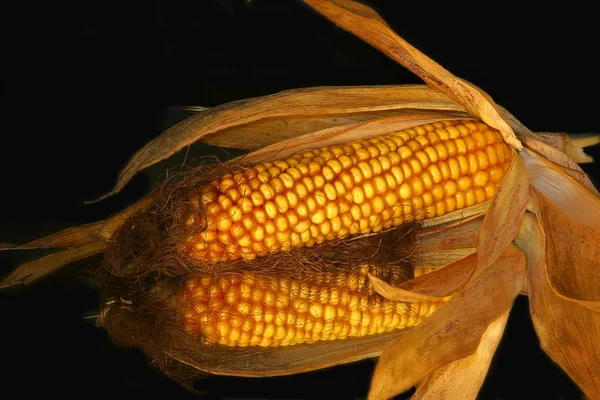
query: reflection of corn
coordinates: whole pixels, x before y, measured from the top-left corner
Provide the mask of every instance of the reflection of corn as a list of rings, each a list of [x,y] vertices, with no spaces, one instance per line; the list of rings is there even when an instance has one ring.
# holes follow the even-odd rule
[[[492,197],[510,164],[510,149],[503,142],[499,132],[479,122],[459,121],[444,121],[355,142],[305,152],[285,159],[254,166],[233,175],[229,174],[215,180],[202,194],[201,202],[206,218],[189,218],[187,224],[207,223],[206,230],[191,239],[188,251],[192,257],[206,261],[223,261],[241,258],[247,259],[292,247],[311,246],[328,239],[343,237],[352,234],[375,232],[413,220],[421,220],[480,203]]]
[[[436,310],[443,301],[412,303],[395,302],[373,296],[373,290],[368,280],[366,267],[355,273],[315,273],[311,284],[286,278],[273,278],[268,281],[248,274],[222,277],[215,280],[210,277],[188,278],[183,297],[184,311],[184,325],[189,333],[202,336],[207,343],[234,346],[281,346],[370,335],[415,326]],[[415,277],[433,270],[415,269]]]

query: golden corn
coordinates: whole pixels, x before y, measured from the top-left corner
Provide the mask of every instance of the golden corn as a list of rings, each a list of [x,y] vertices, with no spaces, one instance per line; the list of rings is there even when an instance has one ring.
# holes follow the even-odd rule
[[[405,222],[438,216],[482,202],[494,196],[510,164],[510,150],[503,142],[499,132],[482,123],[467,121],[444,121],[355,142],[308,151],[285,159],[254,166],[234,174],[229,174],[213,181],[201,196],[202,209],[205,213],[206,229],[189,240],[187,251],[191,257],[206,261],[224,261],[242,258],[249,260],[257,256],[296,247],[311,246],[327,240],[354,234],[365,234],[400,225]]]
[[[350,337],[360,337],[415,326],[436,310],[445,299],[431,302],[408,303],[390,301],[376,296],[366,274],[369,268],[365,267],[354,273],[332,272],[315,274],[311,283],[285,278],[272,278],[268,280],[250,275],[230,275],[214,279],[209,276],[187,278],[183,298],[183,323],[188,333],[202,337],[205,343],[244,347],[249,346],[283,346],[327,340],[344,339]],[[433,271],[428,269],[415,269],[415,276]]]

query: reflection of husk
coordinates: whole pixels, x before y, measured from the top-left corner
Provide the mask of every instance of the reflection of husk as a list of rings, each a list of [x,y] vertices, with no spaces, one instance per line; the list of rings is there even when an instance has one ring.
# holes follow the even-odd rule
[[[258,98],[238,101],[206,110],[170,128],[135,154],[121,173],[111,194],[117,192],[138,172],[197,141],[219,146],[255,150],[226,166],[263,161],[307,149],[446,119],[477,118],[500,130],[506,142],[519,150],[495,200],[423,222],[411,260],[414,267],[443,268],[436,272],[395,285],[372,277],[380,295],[401,300],[428,299],[453,295],[452,299],[421,325],[406,331],[336,342],[254,350],[215,348],[208,353],[165,319],[155,317],[169,310],[173,288],[167,280],[148,289],[148,308],[138,310],[129,300],[109,301],[99,321],[107,324],[109,331],[127,332],[127,325],[138,335],[134,344],[159,348],[159,362],[166,367],[174,360],[192,369],[225,375],[268,376],[294,374],[382,355],[371,388],[370,398],[388,398],[419,383],[415,398],[474,398],[485,375],[473,370],[486,371],[515,296],[523,290],[526,275],[532,318],[543,349],[559,364],[590,398],[600,398],[600,314],[600,234],[600,203],[597,190],[576,162],[589,161],[572,142],[546,135],[536,135],[474,85],[456,77],[398,37],[372,9],[348,0],[304,0],[341,27],[361,37],[423,78],[428,85],[341,88],[329,87],[293,90]],[[34,281],[69,263],[104,251],[127,220],[156,206],[156,193],[105,221],[69,229],[21,246],[1,245],[0,250],[23,248],[64,248],[59,252],[23,265],[0,284],[0,288]],[[117,298],[131,289],[121,281],[114,287]],[[160,319],[164,324],[161,329],[152,329]],[[129,343],[126,334],[120,340]]]

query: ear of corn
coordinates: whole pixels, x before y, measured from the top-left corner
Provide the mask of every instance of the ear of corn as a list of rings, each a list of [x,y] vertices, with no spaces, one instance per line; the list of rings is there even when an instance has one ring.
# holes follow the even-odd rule
[[[355,142],[308,151],[288,158],[250,167],[242,171],[217,178],[202,193],[197,202],[205,214],[203,219],[194,214],[189,217],[187,225],[205,224],[205,230],[188,241],[186,250],[192,258],[205,261],[224,261],[242,258],[249,260],[261,255],[296,247],[311,246],[330,239],[342,238],[349,235],[377,232],[409,221],[426,219],[477,204],[493,197],[510,164],[511,153],[498,131],[482,123],[467,121],[443,121]]]
[[[208,276],[187,278],[183,298],[183,324],[189,333],[202,337],[207,344],[217,344],[242,347],[251,346],[272,347],[364,336],[415,326],[436,310],[443,300],[409,303],[390,301],[375,294],[367,274],[369,267],[364,267],[354,273],[337,272],[333,273],[318,273],[311,277],[311,281],[282,278],[269,279],[248,274],[223,276],[217,279]],[[428,269],[415,269],[416,276],[432,272]]]

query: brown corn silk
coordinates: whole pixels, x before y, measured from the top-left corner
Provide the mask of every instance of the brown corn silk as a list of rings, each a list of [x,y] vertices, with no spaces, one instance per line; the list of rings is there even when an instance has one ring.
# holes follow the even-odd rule
[[[197,114],[167,130],[133,156],[109,195],[117,192],[139,171],[198,141],[226,147],[255,150],[242,158],[174,178],[139,203],[105,221],[66,230],[21,246],[0,246],[2,250],[18,248],[61,247],[63,251],[23,265],[1,283],[0,287],[32,282],[71,262],[104,251],[108,273],[105,304],[99,320],[117,342],[141,347],[168,372],[184,378],[199,371],[235,376],[269,376],[293,374],[379,356],[369,398],[389,398],[418,384],[414,398],[474,398],[481,385],[515,297],[524,289],[525,276],[533,321],[543,349],[558,363],[590,398],[600,398],[600,371],[598,263],[600,208],[596,189],[577,163],[590,161],[580,151],[597,138],[579,142],[531,132],[481,90],[447,71],[396,35],[372,9],[352,1],[304,0],[308,5],[413,71],[429,85],[302,89],[226,104]],[[474,139],[476,151],[459,154],[459,146],[450,135],[420,143],[418,126],[445,130],[454,120],[477,127],[486,126],[469,118],[482,121],[495,133],[493,146]],[[387,148],[403,177],[388,171],[395,179],[388,181],[381,161],[381,175],[373,161],[383,155],[378,145],[412,129],[416,133]],[[361,174],[343,178],[334,161],[344,154]],[[436,148],[437,162],[424,149],[442,144],[449,158],[444,161]],[[285,171],[306,168],[301,177]],[[468,173],[457,157],[467,157]],[[499,169],[491,160],[505,158]],[[355,148],[343,150],[348,143],[360,144]],[[308,196],[299,209],[301,193]],[[337,146],[343,153],[326,150]],[[376,183],[385,180],[385,191]],[[267,218],[253,214],[260,209]],[[324,189],[329,182],[336,191]]]

